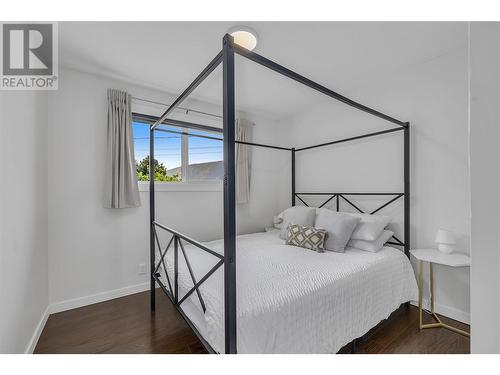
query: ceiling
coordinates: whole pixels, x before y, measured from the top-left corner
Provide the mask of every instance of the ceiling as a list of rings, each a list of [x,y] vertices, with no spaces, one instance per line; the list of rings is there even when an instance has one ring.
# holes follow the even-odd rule
[[[439,56],[466,46],[467,38],[467,23],[451,22],[408,22],[404,23],[386,22],[244,22],[258,33],[258,44],[255,51],[311,79],[347,96],[356,88],[378,77],[431,60]],[[100,74],[177,94],[183,90],[221,49],[223,36],[226,31],[239,23],[221,22],[67,22],[59,24],[60,65]],[[271,116],[282,117],[291,114],[306,105],[313,105],[318,97],[303,90],[310,90],[246,60],[240,57],[236,62],[237,82],[237,101],[244,110],[260,111]],[[192,95],[197,98],[220,104],[221,94],[221,69],[217,69]]]

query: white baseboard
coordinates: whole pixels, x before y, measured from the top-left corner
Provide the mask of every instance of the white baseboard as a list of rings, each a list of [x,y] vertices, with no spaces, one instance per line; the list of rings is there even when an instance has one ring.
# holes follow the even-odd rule
[[[149,282],[146,283],[138,284],[118,289],[103,292],[73,299],[52,303],[49,307],[50,314],[52,314],[85,306],[117,298],[126,296],[132,294],[142,292],[148,290],[150,286]]]
[[[47,306],[47,307],[43,313],[41,318],[39,322],[36,327],[32,337],[29,342],[27,348],[26,346],[25,354],[32,354],[37,344],[41,334],[44,328],[50,314],[49,311],[49,306]]]
[[[99,293],[87,296],[77,298],[54,303],[48,306],[45,310],[41,318],[25,351],[26,354],[32,354],[37,344],[41,334],[50,315],[56,313],[101,302],[148,290],[149,288],[149,283],[143,283],[122,288]]]
[[[470,324],[470,313],[448,306],[439,304],[440,303],[435,303],[435,312],[440,315],[453,319],[466,324]],[[428,310],[430,310],[430,303],[427,299],[423,299],[423,307]],[[411,305],[418,306],[418,302],[411,302]]]

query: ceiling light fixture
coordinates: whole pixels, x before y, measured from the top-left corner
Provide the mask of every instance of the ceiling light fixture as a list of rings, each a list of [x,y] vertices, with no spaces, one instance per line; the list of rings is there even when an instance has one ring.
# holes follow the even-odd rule
[[[257,42],[257,33],[249,27],[241,26],[237,26],[230,29],[228,33],[233,36],[234,42],[240,46],[245,48],[251,51],[256,48]]]

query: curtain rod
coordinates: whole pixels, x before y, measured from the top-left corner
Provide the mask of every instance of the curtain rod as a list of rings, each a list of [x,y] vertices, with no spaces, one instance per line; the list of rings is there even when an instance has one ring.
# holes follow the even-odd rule
[[[210,113],[179,106],[175,108],[186,112],[186,114],[189,114],[189,112],[205,115],[213,117],[220,119],[224,119],[223,118],[222,116]],[[133,100],[141,101],[150,103],[165,106],[169,108],[170,104],[164,103],[159,102],[133,96],[132,97]]]

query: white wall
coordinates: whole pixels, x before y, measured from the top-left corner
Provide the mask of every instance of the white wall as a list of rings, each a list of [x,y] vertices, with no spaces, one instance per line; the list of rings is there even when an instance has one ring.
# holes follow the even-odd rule
[[[60,73],[59,90],[49,95],[48,161],[49,252],[49,280],[50,300],[56,311],[62,309],[146,288],[148,276],[138,274],[140,263],[149,264],[148,191],[141,192],[141,208],[113,210],[102,208],[104,165],[106,134],[106,87],[128,90],[133,96],[169,103],[173,96],[135,85],[64,68]],[[222,187],[218,186],[191,186],[192,191],[180,191],[176,187],[156,194],[157,220],[201,241],[222,238]],[[276,186],[281,175],[281,165],[288,160],[276,155],[276,151],[254,150],[251,205],[238,207],[238,227],[240,233],[259,231],[271,223],[272,217],[278,210],[277,191],[270,190],[268,186]],[[254,140],[274,142],[272,138],[279,134],[271,120],[260,118],[250,118],[256,122]],[[161,112],[158,107],[136,104],[134,110],[153,114]],[[74,301],[67,301],[93,295],[93,298]]]
[[[480,23],[472,22],[470,29],[470,88],[471,92],[470,111],[470,156],[471,174],[472,220],[471,246],[472,252],[471,283],[471,353],[500,353],[500,263],[499,234],[500,224],[499,213],[500,205],[499,194],[500,184],[499,153],[498,146],[500,138],[498,129],[500,118],[499,104],[500,96],[500,23]]]
[[[435,247],[434,239],[437,229],[441,227],[450,229],[458,235],[458,251],[469,254],[470,224],[470,202],[468,159],[468,101],[466,32],[464,32],[464,48],[388,76],[379,77],[365,86],[345,94],[365,104],[402,120],[411,122],[411,248]],[[403,161],[402,132],[297,153],[297,190],[322,191],[403,191]],[[396,125],[383,121],[322,96],[317,96],[317,106],[299,117],[288,119],[296,145],[303,146],[390,128]],[[435,271],[437,311],[463,321],[469,321],[469,269],[453,269],[436,266]],[[402,239],[402,199],[399,205],[389,206],[385,212],[394,216],[396,232]],[[383,204],[380,200],[357,201],[367,209]]]
[[[23,91],[16,92],[0,92],[0,174],[1,178],[0,211],[0,353],[21,353],[31,351],[46,317],[48,303],[47,202],[47,95],[43,92]]]

